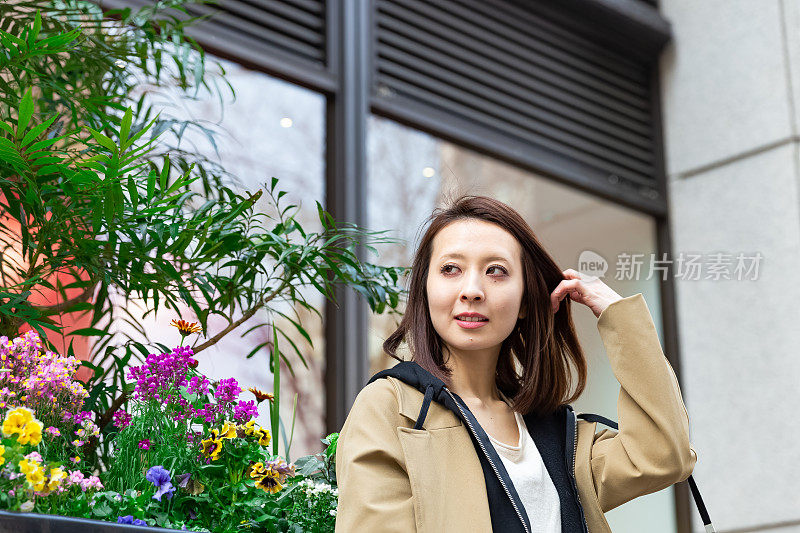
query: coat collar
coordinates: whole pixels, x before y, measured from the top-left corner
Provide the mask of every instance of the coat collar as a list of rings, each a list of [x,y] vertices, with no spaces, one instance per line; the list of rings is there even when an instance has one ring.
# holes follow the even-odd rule
[[[524,415],[528,431],[537,446],[546,468],[558,492],[562,513],[562,531],[584,532],[584,522],[571,472],[571,461],[565,459],[572,459],[575,419],[570,406],[563,407],[549,416],[541,417],[531,414]],[[445,384],[415,362],[404,361],[391,368],[377,373],[368,382],[385,377],[391,382],[397,393],[400,414],[415,423],[415,429],[421,428],[429,430],[463,426],[462,419],[456,413],[459,409],[445,389]],[[472,427],[470,433],[483,469],[492,516],[493,526],[501,526],[508,531],[515,530],[519,523],[504,492],[507,486],[514,506],[522,513],[525,528],[529,527],[528,517],[499,456],[483,430],[466,405],[462,403],[463,415],[469,418]]]
[[[424,395],[416,389],[406,384],[394,377],[386,377],[395,387],[398,393],[400,414],[412,421],[416,422],[419,416],[422,406]],[[427,430],[438,429],[461,426],[463,423],[454,412],[437,402],[431,402],[427,414],[423,423],[423,428]]]

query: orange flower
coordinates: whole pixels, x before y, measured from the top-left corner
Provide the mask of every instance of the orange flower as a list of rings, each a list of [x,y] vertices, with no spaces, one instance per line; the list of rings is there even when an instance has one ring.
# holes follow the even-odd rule
[[[198,333],[202,331],[202,328],[195,322],[190,323],[186,321],[182,320],[177,320],[173,319],[170,324],[171,325],[177,328],[182,336],[188,335],[192,333]]]
[[[255,395],[256,399],[259,404],[266,400],[273,401],[274,395],[270,393],[265,392],[253,387],[248,388],[248,390]]]

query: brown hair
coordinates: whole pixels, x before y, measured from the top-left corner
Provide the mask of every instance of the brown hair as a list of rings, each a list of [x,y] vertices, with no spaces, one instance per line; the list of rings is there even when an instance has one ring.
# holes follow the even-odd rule
[[[555,412],[560,405],[571,403],[579,397],[586,385],[587,363],[573,326],[569,298],[564,298],[556,314],[551,311],[550,294],[565,277],[551,256],[545,251],[531,228],[517,211],[500,201],[484,196],[464,195],[447,207],[435,209],[428,219],[430,223],[421,240],[412,264],[406,310],[398,328],[383,344],[384,351],[395,359],[403,360],[395,354],[401,342],[407,341],[414,361],[450,386],[451,371],[443,361],[442,341],[433,326],[429,311],[426,285],[435,234],[449,224],[462,219],[477,219],[494,223],[512,234],[521,245],[524,282],[522,305],[525,314],[502,344],[496,370],[496,386],[512,401],[512,408],[524,414],[546,415]],[[569,395],[573,382],[569,361],[576,368],[577,384],[573,393]],[[522,375],[517,373],[514,357],[520,362]]]

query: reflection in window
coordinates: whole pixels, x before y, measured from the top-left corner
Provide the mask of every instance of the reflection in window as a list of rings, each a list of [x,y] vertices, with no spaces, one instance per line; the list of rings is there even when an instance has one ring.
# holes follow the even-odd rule
[[[235,176],[232,188],[253,193],[274,177],[279,179],[277,188],[288,192],[281,200],[281,206],[298,205],[297,220],[306,231],[321,231],[315,200],[324,205],[324,96],[230,62],[207,56],[209,71],[217,60],[224,66],[227,80],[235,90],[235,100],[225,93],[222,106],[217,96],[190,100],[179,98],[177,91],[159,90],[151,100],[163,110],[162,116],[202,119],[212,129],[220,132],[215,138],[216,148],[202,131],[186,131],[180,145],[188,144],[187,149],[197,150]],[[294,378],[284,363],[281,369],[281,417],[288,433],[292,431],[292,410],[295,393],[297,402],[290,459],[322,451],[323,444],[325,392],[324,381],[325,345],[321,318],[296,305],[300,322],[313,340],[313,347],[282,317],[276,316],[279,325],[300,349],[309,367],[305,368],[287,341],[280,335],[279,346],[292,364]],[[254,399],[246,388],[253,387],[272,392],[272,375],[269,371],[269,347],[263,348],[251,358],[246,358],[253,348],[272,336],[267,327],[259,328],[242,338],[242,334],[255,325],[267,321],[266,313],[258,313],[218,343],[198,354],[199,369],[213,379],[235,377],[245,391],[240,397],[246,400]],[[153,340],[176,346],[180,338],[175,329],[167,326],[173,317],[168,310],[143,321]],[[309,304],[322,312],[325,299],[313,287],[298,289]],[[216,334],[227,325],[226,319],[212,315],[209,319],[209,335]],[[268,403],[260,405],[259,423],[270,428]],[[262,211],[275,215],[264,194],[257,205]],[[279,310],[296,319],[295,313],[285,302],[275,305]],[[184,317],[191,320],[192,314],[187,310]],[[281,440],[280,452],[286,452]]]
[[[463,194],[487,195],[505,202],[520,212],[562,270],[576,267],[581,252],[590,250],[605,258],[610,266],[602,280],[624,297],[642,292],[656,324],[660,324],[660,303],[657,277],[647,280],[647,271],[638,280],[622,281],[615,279],[617,256],[622,253],[643,253],[647,257],[656,252],[655,223],[650,217],[456,145],[379,117],[370,117],[368,131],[369,169],[367,226],[371,229],[393,228],[392,236],[405,242],[380,245],[379,264],[410,266],[427,218],[434,209]],[[583,394],[574,406],[576,410],[598,413],[616,420],[616,405],[619,386],[610,367],[596,327],[596,317],[587,307],[574,305],[574,322],[589,363],[589,381]],[[631,502],[606,515],[614,531],[639,531],[642,513],[648,513],[647,524],[662,523],[657,532],[675,531],[672,488]],[[397,316],[371,314],[369,326],[370,375],[398,362],[383,352],[382,344],[400,323]],[[407,346],[397,352],[410,360]],[[662,518],[653,520],[654,513]]]

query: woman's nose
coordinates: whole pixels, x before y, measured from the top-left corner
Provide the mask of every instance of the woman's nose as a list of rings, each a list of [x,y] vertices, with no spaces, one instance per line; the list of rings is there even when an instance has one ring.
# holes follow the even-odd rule
[[[460,297],[463,300],[479,300],[483,299],[483,290],[479,280],[475,279],[475,276],[468,276],[464,286],[462,289]]]

